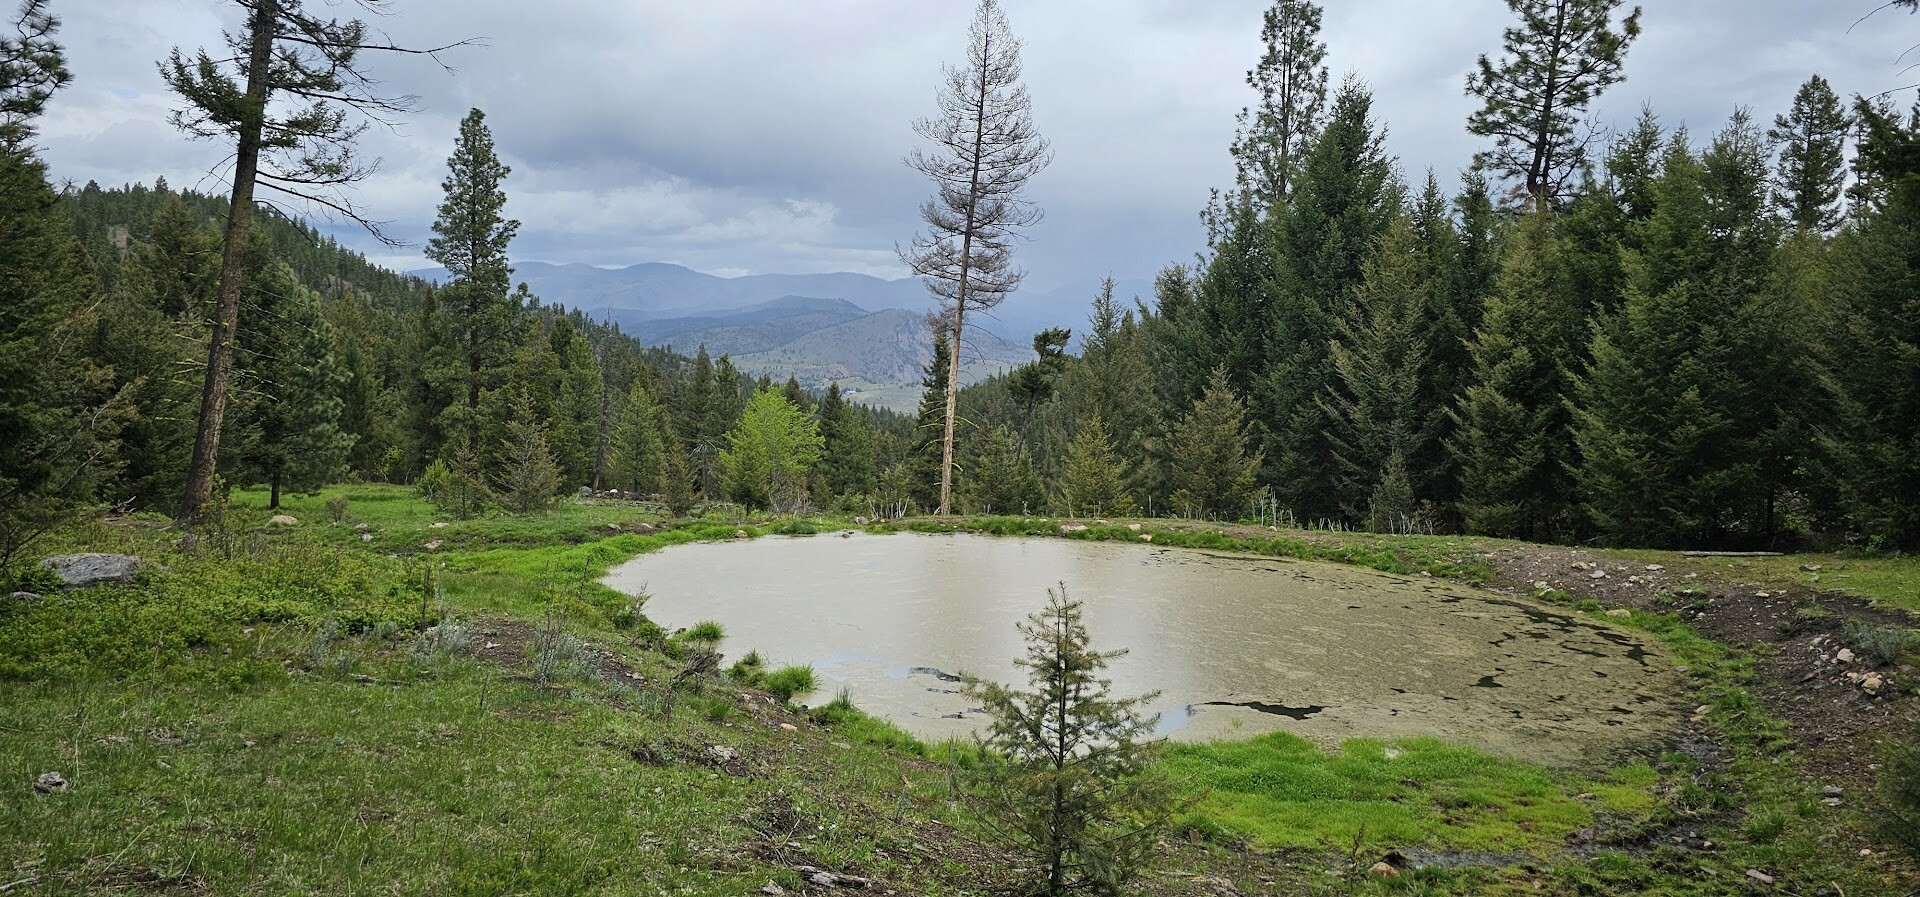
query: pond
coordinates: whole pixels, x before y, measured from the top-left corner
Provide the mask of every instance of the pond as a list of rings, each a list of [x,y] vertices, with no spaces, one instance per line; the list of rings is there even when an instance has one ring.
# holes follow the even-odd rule
[[[1652,751],[1683,719],[1674,664],[1636,633],[1532,602],[1434,581],[1313,562],[1070,539],[853,532],[673,546],[612,569],[606,583],[627,592],[650,592],[647,615],[669,630],[712,619],[724,624],[730,658],[758,649],[770,665],[812,664],[820,681],[815,703],[847,688],[857,705],[928,740],[965,735],[980,728],[982,717],[960,691],[959,673],[1013,682],[1022,645],[1014,623],[1045,604],[1047,588],[1061,582],[1085,605],[1085,620],[1097,648],[1130,650],[1109,669],[1118,693],[1159,692],[1160,731],[1181,739],[1241,738],[1283,729],[1332,748],[1346,738],[1430,735],[1519,759],[1565,766]]]

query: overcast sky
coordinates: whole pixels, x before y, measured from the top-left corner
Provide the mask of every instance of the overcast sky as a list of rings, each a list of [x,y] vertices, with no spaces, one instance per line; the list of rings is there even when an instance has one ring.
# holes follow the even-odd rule
[[[393,92],[418,95],[421,107],[398,132],[369,130],[365,148],[385,163],[355,198],[403,240],[424,244],[459,119],[474,105],[486,111],[500,153],[511,166],[508,213],[524,222],[512,251],[515,259],[614,266],[664,260],[719,274],[854,271],[902,277],[892,246],[912,238],[928,184],[899,161],[914,144],[910,120],[931,113],[941,63],[959,58],[973,4],[959,0],[715,0],[693,3],[586,0],[393,0],[394,15],[372,23],[412,46],[480,36],[490,45],[450,52],[451,75],[422,58],[371,58],[368,64]],[[1242,78],[1258,54],[1262,0],[1005,0],[1011,24],[1022,39],[1036,125],[1053,142],[1055,161],[1030,188],[1047,215],[1018,253],[1034,288],[1148,277],[1167,263],[1189,260],[1202,243],[1196,215],[1211,187],[1229,182],[1234,112],[1251,100]],[[1920,18],[1888,10],[1851,27],[1882,0],[1645,0],[1644,35],[1628,55],[1627,76],[1596,107],[1601,120],[1624,128],[1644,104],[1703,139],[1741,105],[1768,123],[1810,73],[1822,72],[1842,94],[1881,92],[1920,80],[1898,57],[1920,39]],[[220,49],[220,29],[238,23],[237,5],[206,0],[53,0],[75,78],[43,122],[41,142],[56,179],[115,185],[165,176],[173,187],[225,193],[227,147],[188,140],[165,123],[173,102],[153,66],[171,47]],[[1474,105],[1461,86],[1478,53],[1494,51],[1510,16],[1500,0],[1330,0],[1324,36],[1335,81],[1350,71],[1370,82],[1390,147],[1415,181],[1431,166],[1451,185],[1477,146],[1462,124]],[[401,268],[426,267],[417,245],[393,251],[346,227],[328,229],[377,260]],[[310,7],[353,16],[356,4],[309,0]]]

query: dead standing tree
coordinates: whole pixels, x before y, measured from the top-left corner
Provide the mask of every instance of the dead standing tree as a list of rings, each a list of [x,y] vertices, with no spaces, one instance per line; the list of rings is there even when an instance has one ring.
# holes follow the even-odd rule
[[[370,121],[388,125],[413,108],[413,98],[380,96],[376,84],[358,65],[361,50],[431,56],[473,40],[429,49],[404,48],[370,35],[364,22],[320,18],[305,11],[302,0],[235,0],[247,12],[243,28],[225,36],[233,57],[217,60],[201,49],[189,60],[177,48],[159,66],[163,78],[185,103],[170,119],[194,138],[232,140],[235,148],[230,211],[225,232],[218,296],[210,338],[197,432],[180,513],[183,524],[196,524],[212,493],[242,301],[245,250],[251,228],[256,185],[325,207],[362,225],[384,242],[394,243],[340,191],[370,175],[378,164],[358,157],[356,141]],[[384,0],[356,0],[363,9],[384,14]]]
[[[971,24],[965,65],[944,67],[945,85],[938,98],[939,116],[915,121],[914,131],[936,146],[931,153],[915,148],[905,162],[934,181],[936,193],[920,208],[927,230],[898,254],[942,305],[942,315],[950,321],[952,353],[948,369],[938,514],[950,514],[962,345],[968,312],[993,308],[1018,287],[1024,273],[1011,264],[1011,248],[1019,230],[1038,222],[1042,212],[1022,195],[1026,182],[1051,162],[1048,144],[1033,127],[1029,95],[1021,84],[1020,42],[1012,34],[997,0],[981,0]]]

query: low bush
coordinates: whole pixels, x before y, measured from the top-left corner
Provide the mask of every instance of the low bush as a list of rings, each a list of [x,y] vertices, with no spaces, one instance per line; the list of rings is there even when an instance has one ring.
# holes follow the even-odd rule
[[[814,671],[810,666],[798,665],[790,665],[767,674],[764,683],[767,690],[784,701],[791,701],[794,697],[811,692],[816,688],[816,677]]]
[[[1864,660],[1877,666],[1883,666],[1898,663],[1915,641],[1915,631],[1903,627],[1868,623],[1858,619],[1848,619],[1843,628],[1845,639]]]
[[[1920,724],[1911,724],[1890,744],[1879,787],[1878,798],[1869,809],[1870,821],[1885,840],[1906,852],[1913,859],[1920,862]]]

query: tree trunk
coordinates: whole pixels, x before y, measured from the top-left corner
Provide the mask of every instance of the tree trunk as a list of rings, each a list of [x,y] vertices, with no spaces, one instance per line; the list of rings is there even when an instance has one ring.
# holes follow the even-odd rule
[[[280,472],[276,470],[270,477],[270,495],[269,510],[277,510],[280,506],[281,476]]]
[[[278,10],[276,0],[263,0],[251,16],[246,118],[239,125],[229,222],[225,233],[218,301],[209,344],[207,367],[202,392],[198,426],[179,520],[188,528],[199,524],[206,505],[211,501],[229,382],[231,378],[244,274],[244,252],[251,224],[253,195],[261,145],[261,132],[269,94],[269,76]]]

